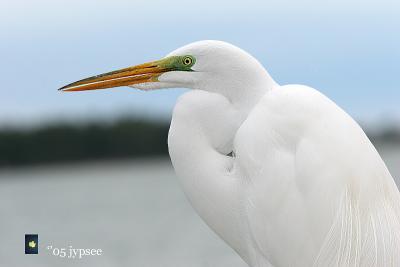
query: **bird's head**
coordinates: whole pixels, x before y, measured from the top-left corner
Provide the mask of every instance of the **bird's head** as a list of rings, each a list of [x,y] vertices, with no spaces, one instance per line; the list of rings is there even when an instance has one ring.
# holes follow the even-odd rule
[[[253,57],[239,48],[230,44],[220,41],[199,41],[180,48],[172,52],[162,59],[94,76],[72,83],[59,89],[63,91],[77,91],[101,89],[123,86],[128,86],[144,90],[148,90],[166,88],[179,88],[198,89],[220,93],[229,97],[237,88],[243,91],[247,88],[253,88],[260,84],[265,84],[265,81],[272,81],[268,74],[259,62]]]

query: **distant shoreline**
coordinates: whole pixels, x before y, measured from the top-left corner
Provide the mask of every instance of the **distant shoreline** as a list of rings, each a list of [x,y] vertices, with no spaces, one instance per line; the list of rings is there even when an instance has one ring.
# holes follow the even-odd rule
[[[167,138],[169,127],[169,123],[132,119],[124,119],[111,123],[91,123],[75,125],[69,124],[50,125],[32,129],[8,129],[0,130],[0,168],[19,167],[38,165],[56,165],[68,163],[97,162],[102,161],[159,158],[164,158],[168,156]],[[393,129],[383,129],[379,134],[370,134],[369,137],[376,146],[400,146],[400,130]]]

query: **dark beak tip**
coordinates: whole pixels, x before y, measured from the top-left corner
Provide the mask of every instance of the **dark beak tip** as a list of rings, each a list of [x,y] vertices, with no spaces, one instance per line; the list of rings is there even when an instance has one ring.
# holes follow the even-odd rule
[[[62,92],[69,92],[68,88],[65,86],[63,87],[62,87],[58,89],[57,90],[57,91]]]
[[[57,91],[61,91],[64,92],[68,91],[68,88],[71,87],[71,84],[70,84],[63,86],[57,89]]]

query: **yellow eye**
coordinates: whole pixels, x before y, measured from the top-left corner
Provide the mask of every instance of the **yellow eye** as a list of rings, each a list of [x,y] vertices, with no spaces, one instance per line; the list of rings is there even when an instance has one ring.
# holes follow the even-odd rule
[[[188,57],[184,57],[183,60],[183,64],[186,66],[188,66],[192,64],[193,63],[193,59],[191,57],[187,56]]]

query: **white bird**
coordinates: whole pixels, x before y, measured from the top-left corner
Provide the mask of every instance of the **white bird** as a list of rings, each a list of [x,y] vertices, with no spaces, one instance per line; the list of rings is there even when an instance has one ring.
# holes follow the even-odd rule
[[[119,86],[129,86],[144,90],[175,87],[192,89],[182,95],[177,102],[174,110],[168,138],[169,153],[176,173],[191,204],[204,221],[251,266],[308,266],[400,266],[400,194],[390,173],[374,147],[358,124],[337,105],[315,89],[301,85],[278,85],[255,58],[233,45],[219,41],[200,41],[179,48],[160,60],[88,78],[65,86],[60,90],[73,91],[109,88]]]

